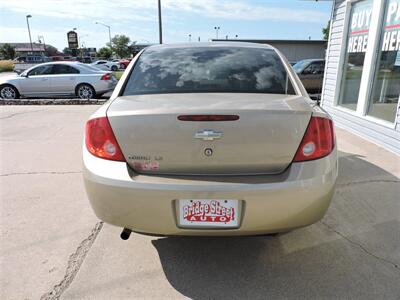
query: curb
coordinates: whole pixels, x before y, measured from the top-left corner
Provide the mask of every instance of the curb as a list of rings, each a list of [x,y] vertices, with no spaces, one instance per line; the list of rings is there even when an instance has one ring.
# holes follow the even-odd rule
[[[92,99],[88,100],[76,99],[17,99],[13,100],[0,100],[0,105],[100,105],[104,104],[107,100],[108,99]]]

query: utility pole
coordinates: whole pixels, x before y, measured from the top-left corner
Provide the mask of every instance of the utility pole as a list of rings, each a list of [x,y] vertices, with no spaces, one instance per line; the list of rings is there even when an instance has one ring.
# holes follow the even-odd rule
[[[32,42],[30,29],[29,22],[29,18],[33,17],[30,15],[26,15],[26,18],[28,30],[29,35],[30,43],[32,53],[33,55],[33,46]]]
[[[158,0],[158,12],[159,28],[159,43],[162,44],[162,26],[161,9],[161,0]]]

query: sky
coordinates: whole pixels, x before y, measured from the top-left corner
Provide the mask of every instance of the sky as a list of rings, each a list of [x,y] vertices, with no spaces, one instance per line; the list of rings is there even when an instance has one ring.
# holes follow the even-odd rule
[[[215,26],[220,27],[219,38],[234,38],[237,34],[239,39],[310,39],[322,39],[322,28],[326,26],[330,16],[332,1],[281,0],[161,0],[162,5],[163,29],[163,43],[188,42],[191,34],[191,41],[207,41],[212,38],[216,38]],[[111,26],[111,35],[122,34],[129,36],[131,40],[141,44],[158,42],[158,25],[157,0],[0,0],[0,42],[29,42],[29,38],[25,16],[29,14],[33,16],[29,20],[33,41],[37,41],[39,36],[43,36],[46,44],[50,44],[61,50],[67,46],[67,32],[76,27],[81,42],[87,47],[103,47],[108,41],[108,28],[94,23],[98,21]]]

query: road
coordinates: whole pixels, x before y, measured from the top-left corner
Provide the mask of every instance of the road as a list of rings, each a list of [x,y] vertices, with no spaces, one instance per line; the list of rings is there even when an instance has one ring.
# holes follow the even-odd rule
[[[180,299],[184,298],[205,299],[399,299],[400,291],[400,157],[338,128],[337,135],[340,153],[340,174],[332,205],[323,220],[311,226],[274,237],[210,238],[157,238],[133,234],[127,242],[119,238],[120,229],[100,222],[93,214],[84,191],[81,170],[81,145],[85,119],[98,107],[92,106],[1,106],[0,110],[1,188],[1,276],[0,299]]]

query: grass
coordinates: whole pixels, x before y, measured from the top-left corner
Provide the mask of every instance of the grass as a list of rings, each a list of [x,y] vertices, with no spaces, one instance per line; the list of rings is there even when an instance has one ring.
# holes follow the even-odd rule
[[[113,73],[115,74],[115,75],[118,80],[119,80],[124,72],[125,71],[117,71]]]
[[[0,60],[0,72],[8,72],[13,71],[13,64],[11,60]]]

